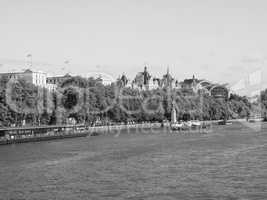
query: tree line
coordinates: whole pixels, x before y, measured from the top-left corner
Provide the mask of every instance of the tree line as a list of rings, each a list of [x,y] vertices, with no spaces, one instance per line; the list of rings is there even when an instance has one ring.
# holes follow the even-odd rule
[[[88,79],[77,76],[68,79],[61,83],[56,91],[51,92],[46,89],[37,87],[20,78],[12,83],[5,77],[0,79],[0,126],[22,125],[23,121],[31,125],[42,125],[65,124],[69,118],[73,118],[79,123],[83,123],[91,125],[98,123],[102,124],[136,122],[142,122],[146,121],[153,122],[160,122],[164,120],[170,120],[172,108],[176,108],[178,120],[186,120],[190,119],[203,120],[212,120],[242,118],[247,118],[256,112],[260,112],[262,116],[266,119],[267,101],[267,90],[263,91],[256,102],[250,103],[247,97],[235,94],[231,94],[229,99],[217,99],[200,90],[197,94],[186,90],[168,89],[169,88],[150,90],[139,90],[125,87],[116,82],[104,86],[101,79],[89,78]]]

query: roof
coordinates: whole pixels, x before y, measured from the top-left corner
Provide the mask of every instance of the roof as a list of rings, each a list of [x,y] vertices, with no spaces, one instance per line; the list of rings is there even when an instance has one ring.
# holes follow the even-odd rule
[[[33,71],[29,69],[27,69],[23,72],[26,73],[33,73]]]
[[[73,77],[68,73],[63,76],[65,77]]]
[[[186,79],[182,82],[185,84],[191,84],[196,80],[194,79]]]
[[[0,73],[2,75],[6,75],[17,74],[32,73],[39,73],[46,74],[46,72],[38,71],[34,71],[30,69],[25,69],[27,70],[23,71],[17,72],[19,71],[14,72],[10,71],[12,72],[4,72]]]
[[[208,90],[216,88],[222,88],[228,90],[226,86],[224,85],[214,84],[212,84],[206,87]]]

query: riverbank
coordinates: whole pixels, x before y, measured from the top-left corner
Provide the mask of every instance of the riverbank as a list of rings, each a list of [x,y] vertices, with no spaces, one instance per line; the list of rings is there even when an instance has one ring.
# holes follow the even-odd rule
[[[117,131],[129,129],[147,129],[160,128],[162,127],[162,123],[144,123],[140,124],[136,124],[118,125],[104,126],[100,126],[90,127],[88,128],[90,133],[98,132],[102,132],[115,131],[113,130]]]
[[[78,125],[72,126],[68,125],[62,126],[50,126],[30,127],[10,128],[4,129],[0,129],[0,145],[31,142],[36,142],[50,140],[62,139],[79,137],[94,136],[107,133],[116,131],[118,134],[122,131],[126,130],[130,131],[134,130],[139,133],[142,130],[155,130],[163,127],[169,129],[171,124],[168,122],[165,123],[148,123],[120,125],[100,126],[90,127],[92,126]],[[210,124],[217,124],[222,120],[216,120],[212,121],[203,121],[203,123]],[[241,122],[245,119],[239,119],[237,120],[231,120],[231,122]]]
[[[53,126],[31,127],[9,128],[4,129],[0,129],[0,145],[14,144],[17,143],[36,142],[49,140],[62,139],[79,137],[94,136],[103,133],[113,131],[131,130],[134,129],[138,130],[141,129],[156,129],[161,127],[161,123],[144,123],[142,124],[119,125],[105,126],[101,126],[91,127],[82,125],[70,126],[69,125],[65,126]]]
[[[45,141],[61,139],[73,138],[80,137],[84,137],[88,136],[88,133],[78,133],[76,134],[71,134],[59,135],[41,136],[30,137],[20,138],[5,140],[0,140],[0,145],[16,144],[21,143],[36,142]]]

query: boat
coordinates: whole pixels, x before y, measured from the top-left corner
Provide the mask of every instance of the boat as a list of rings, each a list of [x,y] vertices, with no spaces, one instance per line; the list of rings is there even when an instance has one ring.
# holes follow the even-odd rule
[[[248,122],[253,123],[260,122],[264,121],[263,118],[250,118],[249,120],[248,118]]]
[[[171,129],[174,130],[181,130],[183,127],[183,123],[175,122],[177,123],[171,123]]]
[[[5,128],[1,128],[0,131],[0,145],[9,144],[20,143],[31,142],[35,142],[49,140],[50,140],[79,137],[85,137],[89,135],[89,131],[87,126],[81,125],[65,125],[61,126],[48,126],[26,127],[21,127]]]
[[[233,123],[226,120],[222,120],[218,122],[218,125],[231,125]]]
[[[196,129],[201,127],[202,125],[202,123],[200,121],[196,120],[195,120],[191,122],[192,124],[192,128]]]
[[[192,121],[186,121],[185,123],[184,121],[184,126],[190,128],[193,126],[193,125]]]
[[[201,121],[197,120],[181,121],[183,122],[179,121],[178,123],[177,119],[176,110],[173,105],[171,116],[171,121],[170,126],[171,130],[175,130],[173,131],[180,130],[178,131],[183,130],[187,130],[198,129],[205,128],[208,126],[204,126],[204,125]]]

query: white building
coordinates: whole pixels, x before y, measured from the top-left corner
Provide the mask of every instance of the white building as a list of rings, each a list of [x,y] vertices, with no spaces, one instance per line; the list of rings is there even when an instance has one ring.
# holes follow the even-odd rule
[[[57,86],[56,84],[48,83],[47,82],[47,75],[45,72],[39,71],[35,71],[28,69],[22,72],[16,72],[0,73],[0,78],[4,77],[8,79],[8,80],[12,79],[14,80],[23,79],[30,83],[31,83],[36,86],[43,88],[47,88],[49,91],[53,91],[55,90]]]
[[[23,79],[37,86],[42,87],[46,87],[46,82],[47,74],[45,72],[37,71],[33,71],[29,69],[28,69],[23,72],[14,72],[4,73],[0,73],[0,78],[4,77],[8,79]]]
[[[56,84],[46,83],[46,87],[48,91],[55,91],[57,89],[57,85]]]
[[[101,81],[103,85],[111,85],[111,84],[116,82],[116,78],[115,78],[109,74],[97,72],[90,72],[88,73],[84,76],[83,77],[87,78],[91,78],[91,77],[93,78]]]

